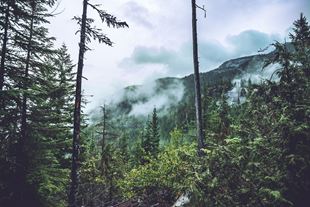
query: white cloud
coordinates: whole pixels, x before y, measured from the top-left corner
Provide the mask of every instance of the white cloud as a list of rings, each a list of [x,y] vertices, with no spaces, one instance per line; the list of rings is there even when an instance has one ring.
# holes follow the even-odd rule
[[[109,36],[115,44],[112,48],[94,43],[89,46],[94,50],[86,54],[84,74],[89,80],[83,83],[85,93],[95,95],[89,99],[92,103],[88,108],[94,107],[98,103],[121,88],[130,84],[141,83],[158,77],[180,75],[191,73],[191,69],[185,69],[191,66],[191,9],[190,1],[170,0],[115,0],[111,1],[91,0],[92,3],[103,4],[103,9],[115,15],[120,19],[128,21],[130,28],[114,30],[107,28],[98,21],[96,27],[102,27],[105,34]],[[280,34],[281,39],[285,36],[286,29],[292,25],[293,21],[299,17],[299,13],[303,12],[310,17],[309,0],[258,0],[254,1],[244,0],[233,1],[229,0],[221,0],[211,1],[197,0],[197,5],[206,4],[207,12],[207,18],[203,19],[203,14],[198,11],[198,22],[201,57],[201,65],[203,69],[210,69],[223,60],[232,57],[231,53],[238,54],[250,52],[249,48],[243,48],[244,42],[237,38],[238,34],[247,30],[257,30],[267,35],[274,34]],[[82,0],[61,0],[58,11],[66,10],[51,20],[50,30],[52,35],[56,37],[59,45],[66,43],[75,62],[77,62],[79,36],[74,35],[77,27],[71,18],[82,13]],[[137,67],[133,64],[128,64],[134,60],[127,60],[128,67],[124,66],[124,58],[130,57],[138,46],[152,50],[157,50],[157,55],[161,52],[159,48],[163,48],[173,56],[164,64],[141,64]],[[238,53],[230,44],[240,44]],[[89,10],[90,16],[99,20],[93,11]],[[179,69],[170,69],[174,67]]]
[[[142,96],[147,98],[147,102],[140,101],[133,105],[132,109],[128,115],[135,116],[146,116],[152,113],[154,107],[156,107],[160,114],[165,114],[169,108],[173,105],[177,104],[183,98],[184,90],[184,86],[181,80],[176,80],[170,81],[168,86],[165,86],[165,88],[161,88],[160,84],[158,82],[152,81],[144,84],[143,87],[139,87],[138,89],[131,93],[126,95],[131,97],[126,99],[136,99]]]
[[[141,25],[149,29],[152,29],[153,27],[153,26],[150,20],[150,13],[147,8],[144,7],[138,3],[134,1],[130,1],[124,4],[124,12],[125,16],[139,25]]]
[[[280,35],[271,34],[271,35],[253,30],[248,30],[236,35],[231,35],[226,38],[227,45],[225,45],[215,40],[200,41],[199,46],[199,58],[201,71],[207,71],[214,69],[226,60],[239,57],[246,55],[256,54],[259,49],[267,47],[276,40],[281,40]],[[140,46],[136,47],[130,57],[125,58],[120,65],[124,68],[143,68],[143,71],[151,73],[153,67],[161,68],[162,73],[157,73],[163,77],[164,75],[173,76],[184,76],[192,72],[192,44],[188,42],[185,43],[179,48],[175,50],[170,50],[164,47],[146,47]]]

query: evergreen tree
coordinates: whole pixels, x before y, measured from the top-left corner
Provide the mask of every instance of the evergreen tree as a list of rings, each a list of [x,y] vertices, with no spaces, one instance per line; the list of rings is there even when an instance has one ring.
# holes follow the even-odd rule
[[[126,22],[119,21],[113,16],[98,8],[98,5],[89,4],[89,0],[83,0],[83,7],[82,18],[78,17],[74,17],[80,27],[80,33],[79,54],[77,70],[76,87],[75,97],[74,118],[73,138],[72,143],[72,157],[71,178],[71,182],[69,198],[68,197],[70,207],[77,207],[78,180],[79,150],[80,135],[81,103],[82,78],[85,52],[89,49],[86,44],[92,40],[90,39],[98,40],[99,43],[104,43],[112,47],[112,41],[98,29],[92,26],[94,20],[90,18],[87,18],[87,11],[88,7],[94,9],[99,15],[102,21],[106,23],[108,27],[113,26],[111,27],[117,28],[128,27]]]
[[[159,151],[159,143],[160,139],[159,134],[159,126],[158,122],[157,111],[155,107],[153,110],[152,117],[152,118],[149,122],[148,120],[147,126],[144,137],[142,143],[143,148],[146,153],[151,155],[154,157],[156,157]]]
[[[297,51],[299,49],[304,49],[305,47],[309,47],[310,41],[309,43],[310,31],[309,26],[307,20],[305,16],[301,13],[300,16],[300,18],[293,23],[293,33],[290,33],[289,36],[293,43],[296,47]]]
[[[19,139],[17,131],[19,130],[20,122],[19,113],[20,115],[20,88],[23,72],[19,63],[22,58],[20,49],[16,45],[15,36],[17,35],[22,23],[22,18],[26,18],[27,14],[24,8],[28,5],[22,1],[16,0],[2,0],[0,3],[0,24],[1,30],[0,34],[1,40],[1,53],[0,76],[0,124],[2,127],[0,128],[1,146],[3,152],[4,160],[10,160],[10,164],[16,161],[11,160],[13,151],[15,151],[13,145]]]
[[[278,42],[274,44],[276,51],[273,55],[272,63],[278,63],[282,67],[277,71],[280,78],[279,83],[273,83],[269,82],[257,90],[265,102],[265,111],[267,106],[272,115],[272,119],[277,119],[274,124],[269,124],[273,129],[261,120],[256,124],[260,127],[263,126],[261,131],[268,132],[268,129],[273,132],[273,136],[281,141],[281,156],[284,161],[281,171],[284,174],[282,178],[283,182],[283,188],[281,189],[286,199],[294,206],[303,207],[309,203],[310,182],[308,176],[310,169],[309,159],[310,139],[309,141],[310,134],[309,127],[305,127],[305,123],[309,123],[309,119],[306,111],[309,110],[309,62],[309,47],[310,36],[309,34],[310,28],[305,17],[301,14],[300,20],[295,21],[293,29],[294,33],[290,34],[291,39],[294,46],[294,50],[289,50],[287,44],[282,44]]]
[[[31,144],[35,138],[31,136],[29,123],[32,111],[30,107],[31,103],[35,104],[37,98],[34,94],[34,87],[36,78],[35,75],[40,68],[42,61],[37,57],[50,53],[51,42],[52,38],[47,38],[47,29],[41,25],[48,22],[46,19],[47,10],[46,6],[51,6],[54,2],[49,2],[33,0],[25,3],[25,15],[22,21],[19,25],[20,29],[15,36],[16,45],[25,53],[18,65],[23,68],[21,86],[22,91],[21,98],[21,111],[20,134],[20,138],[18,139],[16,153],[16,185],[20,186],[14,194],[14,199],[17,203],[17,205],[27,202],[31,205],[35,205],[36,196],[34,192],[27,190],[28,186],[27,177],[30,170],[30,163],[29,163],[31,152],[27,149]]]
[[[6,157],[2,160],[8,160],[5,171],[1,172],[0,181],[2,186],[1,193],[0,205],[9,206],[56,206],[64,206],[65,202],[68,168],[68,162],[66,157],[69,151],[68,144],[70,129],[73,94],[72,65],[70,58],[64,45],[59,51],[53,49],[52,38],[48,37],[48,31],[43,25],[49,22],[47,18],[51,16],[47,11],[49,7],[53,5],[54,1],[33,1],[10,1],[10,19],[8,38],[8,47],[5,58],[5,87],[1,94],[5,101],[3,105],[5,110],[1,108],[1,134],[7,138]]]
[[[66,200],[66,188],[68,184],[68,176],[70,167],[69,160],[67,156],[70,152],[70,138],[72,118],[73,94],[74,81],[72,72],[73,66],[65,46],[63,46],[53,55],[49,55],[45,58],[44,63],[36,75],[36,85],[31,87],[36,95],[35,99],[31,100],[33,106],[28,110],[31,111],[29,118],[29,140],[25,146],[29,159],[28,163],[27,182],[33,186],[34,190],[39,198],[42,206],[65,206]]]
[[[223,92],[219,107],[218,111],[219,117],[219,128],[218,132],[220,140],[221,141],[223,141],[229,135],[230,127],[229,109],[229,106],[227,102],[227,98]]]

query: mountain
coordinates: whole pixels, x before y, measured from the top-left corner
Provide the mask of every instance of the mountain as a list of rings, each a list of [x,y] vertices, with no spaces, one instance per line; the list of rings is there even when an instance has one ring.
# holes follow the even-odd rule
[[[155,106],[161,109],[162,107],[166,108],[188,99],[194,92],[194,77],[192,73],[191,75],[180,78],[175,78],[171,77],[158,79],[153,83],[146,85],[137,85],[126,87],[123,92],[122,97],[113,105],[116,105],[121,113],[133,115],[135,114],[135,105],[143,106],[144,105],[151,104],[149,112]],[[269,68],[262,70],[263,67],[267,60],[271,59],[271,53],[267,54],[262,54],[243,57],[226,61],[217,68],[213,70],[206,72],[200,74],[202,90],[207,85],[210,87],[216,86],[225,83],[233,83],[233,80],[238,79],[242,79],[242,77],[249,79],[257,79],[257,76],[261,75],[261,79],[266,78],[271,74]],[[170,99],[168,100],[165,106],[163,101],[158,105],[156,100],[152,103],[152,99],[157,99],[163,96]],[[182,93],[183,97],[180,97],[180,93]],[[272,72],[275,70],[271,67]],[[143,116],[143,113],[138,114]]]
[[[120,93],[116,97],[108,106],[113,113],[113,118],[117,126],[122,126],[122,131],[127,130],[131,137],[136,137],[141,133],[141,129],[145,124],[154,107],[156,107],[160,118],[159,120],[162,137],[168,137],[171,130],[176,127],[186,128],[195,121],[194,94],[194,79],[193,74],[180,78],[169,77],[158,79],[152,82],[142,85],[135,85],[127,87]],[[217,68],[207,72],[201,73],[201,79],[202,95],[204,96],[208,91],[209,95],[216,99],[221,97],[223,92],[227,95],[231,103],[235,103],[243,99],[245,95],[244,88],[247,82],[257,83],[271,77],[276,67],[273,66],[262,69],[266,62],[272,58],[272,53],[242,57],[226,61]]]

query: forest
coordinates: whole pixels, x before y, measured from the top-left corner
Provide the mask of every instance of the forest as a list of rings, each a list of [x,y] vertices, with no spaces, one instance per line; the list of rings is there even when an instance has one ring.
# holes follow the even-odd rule
[[[103,104],[96,109],[96,114],[86,114],[84,110],[88,102],[82,88],[85,54],[92,52],[89,46],[91,42],[103,43],[103,47],[114,45],[113,41],[100,29],[94,26],[95,20],[87,16],[90,12],[99,15],[102,24],[112,29],[131,30],[130,25],[105,11],[101,6],[84,0],[81,16],[72,17],[79,27],[77,33],[80,37],[78,62],[74,63],[65,44],[60,47],[55,46],[56,39],[49,34],[47,25],[54,14],[50,11],[57,4],[57,0],[0,0],[0,42],[1,54],[0,77],[0,207],[135,207],[169,207],[174,206],[205,207],[209,206],[224,207],[310,207],[310,26],[304,14],[293,22],[287,23],[292,29],[286,42],[271,42],[272,51],[232,60],[223,63],[218,69],[204,73],[199,73],[197,58],[197,30],[195,26],[196,4],[193,0],[193,42],[194,74],[181,78],[163,78],[156,80],[152,94],[148,96],[142,93],[143,85],[136,85],[125,87],[121,101]],[[249,78],[241,79],[237,94],[232,102],[228,95],[236,88],[235,77],[252,68],[255,62],[260,73],[272,66],[277,66],[271,76],[257,83]],[[134,116],[131,111],[145,103],[153,111],[145,116]],[[151,101],[159,94],[164,94],[171,103],[163,109]],[[182,88],[182,96],[176,93]]]

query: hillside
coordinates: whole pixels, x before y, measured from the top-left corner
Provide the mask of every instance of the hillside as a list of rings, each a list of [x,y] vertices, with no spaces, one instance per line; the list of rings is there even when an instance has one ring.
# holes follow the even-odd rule
[[[0,207],[214,207],[310,207],[310,26],[308,22],[310,2],[306,0],[292,1],[249,1],[168,1],[162,0],[144,1],[138,0],[106,1],[102,6],[97,0],[26,0],[1,0],[0,9]],[[287,23],[300,16],[290,27]]]
[[[170,131],[177,126],[189,130],[186,126],[195,121],[194,98],[194,85],[193,74],[181,78],[169,77],[165,78],[161,78],[144,85],[135,85],[127,87],[113,100],[107,106],[112,114],[114,127],[127,131],[133,137],[138,137],[140,132],[136,126],[145,124],[152,112],[154,107],[156,107],[159,115],[160,132],[162,140],[168,139]],[[272,53],[267,54],[260,54],[238,58],[226,61],[217,68],[207,72],[201,73],[201,80],[203,96],[209,91],[209,95],[218,100],[224,92],[229,102],[235,105],[238,101],[243,100],[246,94],[241,92],[248,82],[257,83],[265,79],[269,79],[274,70],[274,67],[268,67],[263,70],[264,63],[271,58]],[[97,120],[101,117],[96,112]],[[203,107],[206,108],[205,104]]]
[[[180,78],[175,78],[171,77],[158,79],[155,82],[148,85],[137,85],[126,87],[121,98],[117,102],[113,102],[113,105],[117,105],[120,112],[129,115],[136,115],[135,106],[151,105],[148,112],[151,112],[151,108],[155,106],[161,110],[163,106],[167,107],[166,103],[161,102],[157,105],[159,99],[164,97],[170,106],[178,105],[179,103],[189,99],[194,94],[194,85],[193,74]],[[257,76],[262,76],[260,77],[269,79],[272,72],[268,71],[268,73],[262,70],[263,66],[272,54],[262,54],[243,57],[226,61],[217,68],[207,72],[201,73],[201,83],[203,88],[207,85],[211,87],[215,86],[219,86],[224,83],[230,83],[234,84],[234,79],[239,79],[243,77],[250,79],[257,79]],[[139,113],[138,115],[146,115],[148,114]],[[183,94],[181,97],[179,93]]]

